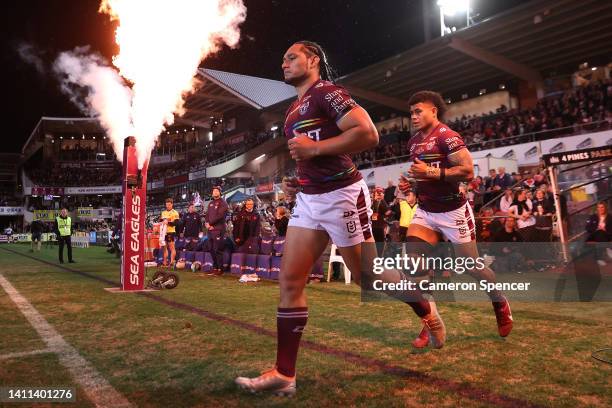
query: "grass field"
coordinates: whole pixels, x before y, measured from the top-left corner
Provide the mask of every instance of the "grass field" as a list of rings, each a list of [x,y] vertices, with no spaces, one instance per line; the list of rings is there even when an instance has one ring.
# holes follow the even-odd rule
[[[76,264],[57,265],[55,248],[32,254],[26,245],[4,245],[0,247],[0,272],[68,342],[121,394],[136,406],[164,407],[303,406],[313,407],[348,406],[402,407],[407,406],[445,406],[452,407],[513,406],[612,407],[612,366],[591,359],[592,350],[612,346],[612,303],[513,303],[515,329],[508,339],[498,338],[493,314],[489,303],[446,303],[439,305],[449,333],[445,348],[414,353],[409,343],[421,327],[407,306],[394,302],[360,304],[359,288],[338,283],[310,285],[307,289],[311,314],[298,361],[298,394],[291,400],[271,396],[245,394],[232,384],[236,375],[255,374],[270,367],[275,357],[275,312],[279,287],[272,282],[242,285],[232,275],[219,278],[181,272],[181,283],[175,290],[140,294],[112,294],[103,289],[118,281],[119,261],[100,248],[74,249]],[[69,385],[77,388],[77,406],[94,406],[54,352],[13,357],[9,355],[45,349],[46,345],[6,292],[0,288],[0,386],[36,386]]]

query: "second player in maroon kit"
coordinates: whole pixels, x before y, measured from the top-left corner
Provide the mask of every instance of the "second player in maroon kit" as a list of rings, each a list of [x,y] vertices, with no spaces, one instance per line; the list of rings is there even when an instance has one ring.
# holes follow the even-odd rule
[[[446,107],[441,96],[435,92],[421,91],[412,96],[409,102],[413,127],[418,130],[408,142],[408,152],[413,163],[407,175],[402,175],[399,187],[404,192],[416,189],[419,201],[419,206],[407,232],[406,242],[413,244],[408,248],[415,253],[427,253],[431,247],[445,238],[454,245],[455,256],[476,259],[478,255],[475,238],[475,226],[472,208],[459,191],[459,183],[469,181],[473,178],[473,161],[460,135],[441,122]],[[504,337],[510,333],[513,322],[508,300],[498,291],[487,292],[492,301],[497,321],[499,334]],[[496,281],[493,271],[486,267],[482,269],[474,269],[466,271],[474,278],[492,283]],[[417,347],[425,347],[429,342],[429,329],[425,326],[413,344]],[[432,309],[436,303],[431,300]]]

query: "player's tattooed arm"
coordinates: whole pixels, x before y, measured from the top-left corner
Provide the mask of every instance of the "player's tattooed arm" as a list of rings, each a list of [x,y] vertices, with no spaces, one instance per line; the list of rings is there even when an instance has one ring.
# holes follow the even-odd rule
[[[444,179],[450,182],[456,182],[471,181],[474,177],[474,167],[472,158],[470,153],[466,147],[456,152],[449,154],[447,159],[450,166],[445,171]]]

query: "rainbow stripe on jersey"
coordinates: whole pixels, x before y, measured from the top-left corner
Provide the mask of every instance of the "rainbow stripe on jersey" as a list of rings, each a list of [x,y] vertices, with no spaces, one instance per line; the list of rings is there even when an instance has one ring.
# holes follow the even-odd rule
[[[306,179],[300,178],[298,180],[298,184],[303,185],[312,184],[316,182],[327,182],[336,180],[348,175],[350,175],[357,171],[356,167],[354,165],[349,168],[341,172],[337,173],[336,174],[324,177],[322,180],[318,181],[314,181]]]
[[[309,119],[296,122],[292,125],[292,130],[294,131],[302,129],[306,127],[319,125],[324,123],[328,120],[324,118],[312,118],[314,119]]]

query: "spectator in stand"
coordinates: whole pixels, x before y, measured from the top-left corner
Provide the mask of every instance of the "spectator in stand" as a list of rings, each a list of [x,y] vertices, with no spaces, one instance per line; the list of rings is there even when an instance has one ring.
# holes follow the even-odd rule
[[[474,211],[478,212],[484,203],[484,196],[485,192],[484,183],[482,177],[477,176],[469,183],[468,188],[468,193],[471,198],[471,203]]]
[[[286,235],[289,219],[287,215],[287,211],[286,207],[282,206],[278,206],[276,209],[274,225],[278,236],[284,237]]]
[[[536,190],[535,198],[532,202],[532,206],[535,218],[536,219],[534,241],[541,242],[547,242],[551,240],[552,234],[552,218],[554,211],[553,205],[545,197],[543,190]]]
[[[376,187],[374,191],[372,204],[371,208],[373,212],[371,217],[372,227],[372,231],[374,238],[375,242],[385,242],[385,230],[386,224],[385,219],[385,215],[388,209],[387,204],[384,199],[384,191],[382,187]]]
[[[540,173],[536,173],[534,176],[535,186],[536,188],[540,188],[543,183],[544,185],[547,181],[546,177],[544,174]]]
[[[548,198],[547,198],[545,193],[542,189],[538,189],[535,193],[535,198],[532,202],[533,206],[536,210],[536,212],[546,214],[554,214],[554,203]],[[542,211],[538,211],[538,207],[542,207]]]
[[[388,180],[388,186],[385,188],[384,193],[384,199],[387,204],[392,204],[396,196],[397,187],[394,184],[393,180],[389,179],[391,180]]]
[[[525,267],[525,259],[522,251],[522,247],[517,245],[511,245],[523,241],[522,236],[516,230],[516,220],[512,217],[506,217],[504,224],[504,228],[496,232],[493,237],[493,242],[504,243],[508,243],[509,245],[501,245],[496,252],[495,267],[496,272],[515,272],[522,273]]]
[[[507,214],[514,201],[514,194],[511,188],[507,188],[504,192],[504,195],[501,197],[499,205],[499,209],[503,212]]]
[[[586,241],[591,242],[612,242],[612,215],[608,213],[608,207],[607,202],[603,201],[597,202],[596,213],[590,216],[586,224],[586,230],[588,234]]]
[[[515,242],[522,242],[523,240],[521,235],[517,232],[516,227],[516,219],[513,217],[508,217],[502,220],[504,228],[499,230],[494,234],[493,239],[494,242],[502,242],[506,243]],[[502,251],[505,253],[510,253],[507,251]]]
[[[476,229],[478,236],[478,242],[491,242],[496,233],[503,228],[503,224],[501,223],[500,218],[495,218],[494,210],[490,207],[485,207],[487,208],[481,209],[480,215],[476,218]]]
[[[526,190],[521,189],[516,192],[514,201],[509,210],[509,214],[517,219],[518,230],[525,242],[533,242],[534,226],[536,221],[533,215],[533,209],[532,202],[527,200]]]
[[[237,249],[235,251],[245,253],[256,253],[257,249],[256,240],[260,237],[261,221],[259,213],[255,209],[255,204],[253,199],[249,198],[245,202],[244,208],[232,218],[233,228],[233,236]]]
[[[494,168],[490,168],[492,169],[489,169],[489,176],[485,177],[484,186],[485,191],[484,200],[485,204],[491,201],[495,195],[494,187],[494,183],[496,176],[496,171]]]
[[[527,171],[526,170],[523,174],[522,183],[522,187],[531,191],[532,190],[536,187],[536,182],[534,177],[531,172]]]
[[[213,268],[212,275],[221,275],[223,264],[222,260],[224,248],[224,244],[226,228],[226,216],[228,212],[228,205],[221,196],[221,187],[215,186],[212,190],[212,200],[209,202],[205,220],[207,221],[205,225],[208,235],[208,240],[213,260]]]
[[[532,191],[529,189],[524,188],[524,189],[526,193],[526,200],[532,203],[533,205],[533,201],[534,199]]]
[[[506,189],[512,187],[513,183],[512,176],[505,172],[505,167],[499,167],[498,172],[493,182],[493,190],[497,193]]]

